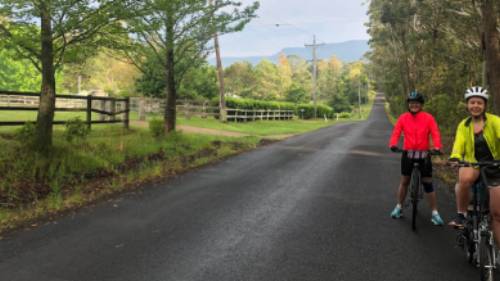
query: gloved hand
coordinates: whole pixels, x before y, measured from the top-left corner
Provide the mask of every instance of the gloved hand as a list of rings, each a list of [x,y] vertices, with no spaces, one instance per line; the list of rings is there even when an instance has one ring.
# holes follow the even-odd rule
[[[396,146],[391,146],[390,149],[392,152],[398,152],[401,150]]]

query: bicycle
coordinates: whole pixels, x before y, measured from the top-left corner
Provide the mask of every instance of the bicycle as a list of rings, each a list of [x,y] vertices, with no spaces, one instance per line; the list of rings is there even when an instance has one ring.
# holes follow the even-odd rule
[[[418,210],[418,202],[423,199],[423,194],[422,179],[420,169],[420,163],[416,160],[423,160],[430,156],[436,155],[440,155],[442,152],[434,150],[422,151],[413,151],[411,150],[407,151],[400,149],[393,152],[400,153],[407,153],[408,157],[413,160],[413,166],[410,178],[409,190],[410,196],[409,200],[412,207],[412,230],[416,232],[416,221]]]
[[[465,252],[468,262],[480,269],[480,277],[482,281],[494,281],[494,272],[496,268],[497,253],[493,233],[490,227],[491,217],[489,213],[489,200],[488,183],[485,174],[485,169],[489,167],[500,167],[500,161],[488,161],[473,163],[459,161],[456,166],[461,167],[478,167],[480,170],[480,178],[473,184],[472,191],[473,196],[466,220],[464,226],[459,233],[457,237],[457,243]]]

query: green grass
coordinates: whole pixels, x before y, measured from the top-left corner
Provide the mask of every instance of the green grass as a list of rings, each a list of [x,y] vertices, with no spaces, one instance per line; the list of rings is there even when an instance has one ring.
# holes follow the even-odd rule
[[[231,122],[224,123],[212,118],[202,119],[204,118],[194,117],[188,119],[180,117],[182,118],[178,118],[178,124],[204,128],[214,129],[235,132],[251,135],[260,136],[282,135],[303,133],[309,131],[332,125],[338,122],[331,120],[326,121],[322,120],[298,120],[298,119],[287,121],[257,121],[241,123]]]
[[[120,127],[102,127],[93,129],[86,140],[81,140],[77,143],[69,143],[63,140],[61,129],[54,132],[54,149],[49,157],[42,157],[24,146],[21,141],[10,137],[0,137],[0,175],[0,232],[41,216],[80,206],[104,196],[137,186],[138,184],[181,172],[187,169],[200,166],[242,151],[255,148],[260,139],[256,137],[242,137],[238,138],[175,133],[162,138],[153,138],[147,129],[126,130]]]

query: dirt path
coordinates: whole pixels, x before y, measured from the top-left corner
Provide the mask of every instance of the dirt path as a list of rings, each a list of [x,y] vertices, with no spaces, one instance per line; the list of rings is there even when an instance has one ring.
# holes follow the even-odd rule
[[[241,133],[222,130],[213,129],[196,127],[192,126],[182,125],[177,125],[177,129],[185,133],[192,133],[203,134],[221,136],[236,137],[240,137],[249,136],[251,135]],[[148,127],[148,123],[144,121],[132,121],[131,124],[132,126],[143,127]]]

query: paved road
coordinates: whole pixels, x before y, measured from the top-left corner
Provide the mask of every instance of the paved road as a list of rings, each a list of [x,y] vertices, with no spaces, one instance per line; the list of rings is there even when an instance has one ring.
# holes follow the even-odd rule
[[[398,156],[389,154],[386,147],[391,128],[384,113],[382,103],[377,102],[368,121],[360,123],[342,124],[286,140],[230,159],[219,164],[186,174],[166,183],[148,187],[140,192],[123,195],[112,202],[105,202],[34,230],[18,232],[0,242],[0,280],[74,281],[129,280],[161,281],[170,280],[230,281],[241,280],[384,280],[467,281],[478,280],[478,272],[467,265],[459,250],[454,247],[454,231],[429,224],[430,213],[426,205],[420,217],[418,234],[411,233],[409,219],[391,220],[388,215],[393,206],[399,170]],[[441,196],[445,220],[451,214],[452,204],[442,190]]]

